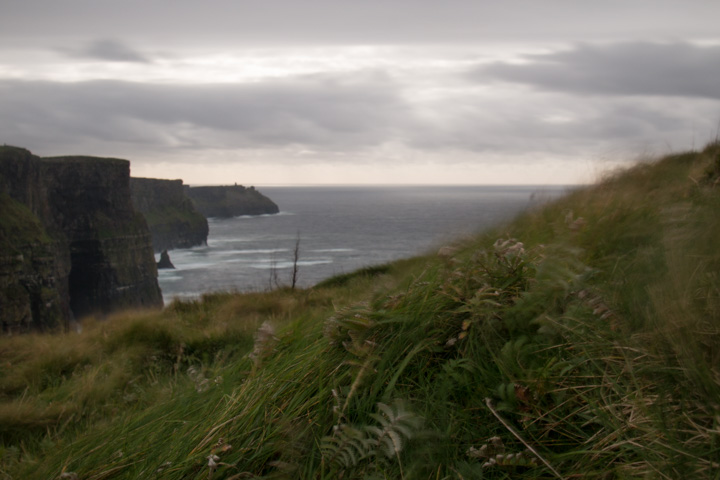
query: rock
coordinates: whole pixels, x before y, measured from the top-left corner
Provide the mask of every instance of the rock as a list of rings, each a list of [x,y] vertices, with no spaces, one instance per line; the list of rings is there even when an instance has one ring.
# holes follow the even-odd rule
[[[158,263],[157,264],[157,268],[160,269],[175,269],[174,265],[171,263],[169,255],[167,250],[163,250],[161,253],[160,259]]]
[[[130,178],[130,184],[133,204],[135,208],[143,214],[148,224],[152,238],[154,252],[160,252],[177,248],[187,248],[206,244],[209,231],[207,219],[196,209],[192,201],[187,195],[182,180],[167,180],[143,178]]]
[[[97,313],[104,314],[127,308],[162,306],[162,298],[157,281],[157,270],[146,220],[132,207],[129,184],[129,161],[91,157],[62,157],[41,159],[23,148],[0,146],[0,246],[0,306],[4,330],[10,332],[68,327],[71,318]]]
[[[187,195],[191,198],[197,209],[206,217],[215,217],[226,218],[245,215],[277,214],[280,208],[270,199],[259,192],[253,187],[246,188],[240,185],[218,186],[186,187]]]
[[[54,329],[63,327],[69,316],[69,300],[67,296],[67,275],[69,271],[69,258],[61,243],[52,239],[36,216],[24,205],[10,198],[5,192],[0,197],[0,279],[0,319],[3,333],[19,333],[31,330]]]
[[[145,219],[132,206],[129,182],[129,161],[91,157],[57,157],[42,160],[44,176],[52,217],[69,241],[72,266],[69,277],[69,288],[71,309],[77,318],[98,312],[104,314],[129,308],[162,307],[162,297],[157,281],[157,270],[149,231]]]

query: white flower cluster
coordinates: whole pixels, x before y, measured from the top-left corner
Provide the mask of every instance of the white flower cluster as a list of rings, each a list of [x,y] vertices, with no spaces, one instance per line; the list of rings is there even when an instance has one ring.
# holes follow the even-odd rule
[[[501,256],[516,255],[521,255],[525,253],[524,244],[520,242],[513,238],[509,238],[507,239],[497,239],[493,246],[496,253]]]

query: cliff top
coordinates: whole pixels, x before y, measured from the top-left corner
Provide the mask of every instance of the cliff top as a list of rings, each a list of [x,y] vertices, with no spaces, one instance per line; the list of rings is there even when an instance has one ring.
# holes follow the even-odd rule
[[[0,147],[0,155],[9,155],[14,154],[31,155],[30,151],[22,147],[18,147],[5,144]]]
[[[68,155],[66,156],[40,157],[43,162],[58,163],[65,163],[69,164],[73,163],[84,164],[90,163],[95,164],[112,164],[118,166],[130,166],[130,160],[108,157],[100,157],[81,155]]]
[[[160,179],[156,178],[140,177],[131,177],[131,181],[135,181],[135,180],[143,182],[167,182],[178,183],[176,182],[184,183],[182,179]]]

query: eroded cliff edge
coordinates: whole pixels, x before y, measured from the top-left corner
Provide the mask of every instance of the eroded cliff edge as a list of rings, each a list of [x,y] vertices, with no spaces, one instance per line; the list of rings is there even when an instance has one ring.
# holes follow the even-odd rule
[[[229,186],[215,186],[185,187],[187,195],[191,198],[198,210],[206,217],[219,217],[224,218],[245,215],[277,214],[280,208],[270,199],[252,187],[245,187],[237,184]]]
[[[146,220],[151,234],[153,247],[155,252],[160,252],[177,248],[187,248],[206,244],[209,231],[207,219],[196,209],[192,201],[186,194],[186,190],[182,180],[168,180],[145,178],[130,178],[130,184],[133,203],[136,209],[143,214]]]
[[[129,179],[129,162],[125,160],[81,156],[40,158],[21,148],[0,146],[0,220],[0,239],[3,249],[0,255],[0,315],[5,332],[55,328],[68,325],[71,318],[96,313],[104,314],[123,309],[162,306],[162,297],[157,281],[157,271],[149,232],[144,217],[134,209],[131,201]]]

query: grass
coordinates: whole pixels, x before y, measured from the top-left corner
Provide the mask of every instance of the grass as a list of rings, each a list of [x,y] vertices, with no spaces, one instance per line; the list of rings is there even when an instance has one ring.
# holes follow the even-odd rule
[[[12,199],[5,193],[0,193],[0,212],[2,212],[2,222],[0,225],[0,249],[1,247],[4,255],[16,255],[20,254],[23,248],[27,248],[33,245],[50,245],[51,241],[42,225],[35,215],[24,205]]]
[[[720,232],[720,146],[715,142],[700,152],[689,152],[638,165],[517,218],[513,222],[454,246],[454,250],[343,275],[310,289],[250,294],[212,294],[193,302],[175,302],[161,312],[124,314],[104,322],[85,321],[82,334],[32,335],[0,339],[0,455],[0,478],[161,478],[165,479],[346,478],[468,479],[473,478],[716,478],[720,465],[720,251],[716,240]]]

